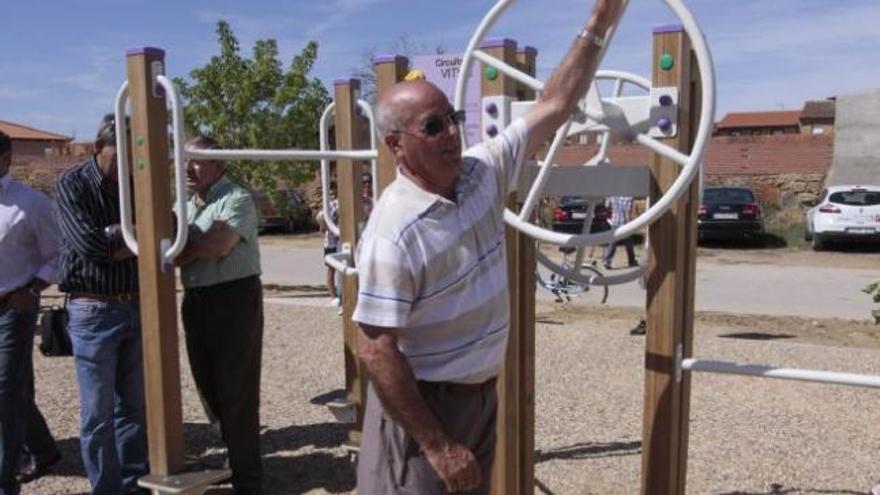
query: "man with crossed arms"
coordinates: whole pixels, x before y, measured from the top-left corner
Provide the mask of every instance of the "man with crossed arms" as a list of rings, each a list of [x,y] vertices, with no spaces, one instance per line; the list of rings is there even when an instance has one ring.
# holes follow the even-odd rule
[[[397,494],[488,493],[494,451],[497,398],[494,384],[505,355],[509,322],[508,289],[503,217],[506,197],[514,189],[521,162],[532,154],[565,122],[590,84],[598,64],[605,35],[619,15],[622,0],[598,0],[593,14],[548,82],[540,101],[496,138],[461,153],[460,128],[464,113],[455,112],[440,89],[425,81],[408,81],[395,85],[380,97],[377,113],[380,134],[399,165],[397,177],[379,199],[358,248],[359,301],[352,319],[359,324],[358,353],[371,377],[358,470],[358,494]]]

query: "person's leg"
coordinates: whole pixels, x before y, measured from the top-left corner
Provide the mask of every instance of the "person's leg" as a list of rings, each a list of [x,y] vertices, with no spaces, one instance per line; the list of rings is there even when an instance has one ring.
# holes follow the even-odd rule
[[[214,367],[212,354],[209,349],[216,344],[217,335],[213,333],[207,322],[214,310],[211,305],[200,292],[190,290],[185,292],[181,309],[188,359],[198,395],[209,423],[219,431],[218,401],[212,371]]]
[[[25,405],[27,409],[25,415],[27,423],[24,442],[24,451],[31,476],[38,476],[45,467],[57,463],[60,459],[60,454],[56,442],[49,429],[44,417],[35,402],[35,390],[33,366],[33,351],[26,353],[28,378],[27,389],[27,401]]]
[[[603,254],[603,265],[607,268],[611,268],[613,259],[616,252],[616,243],[612,240],[607,246]]]
[[[628,266],[632,267],[638,264],[635,254],[634,249],[634,241],[631,236],[624,239],[623,241],[625,248],[628,262]]]
[[[119,495],[123,490],[114,432],[114,401],[119,338],[117,334],[120,324],[107,303],[84,299],[72,299],[68,305],[69,331],[73,347],[75,369],[79,388],[81,428],[80,440],[83,463],[94,495]]]
[[[140,324],[140,316],[137,303],[132,302],[118,305],[118,310],[123,313],[123,318],[128,314],[128,321],[121,333],[116,372],[116,398],[114,412],[115,421],[114,426],[117,453],[121,472],[123,490],[127,493],[138,488],[137,480],[148,473],[144,385],[143,358]]]
[[[223,438],[227,445],[233,485],[237,493],[246,494],[259,493],[261,489],[262,469],[259,432],[259,407],[263,327],[262,287],[258,277],[251,277],[237,282],[232,286],[211,293],[213,312],[208,325],[213,329],[217,345],[213,347],[213,374],[218,401],[218,410]]]
[[[0,306],[0,495],[19,495],[20,487],[16,474],[21,458],[26,426],[28,366],[26,358],[33,345],[33,323],[36,313],[20,313]]]

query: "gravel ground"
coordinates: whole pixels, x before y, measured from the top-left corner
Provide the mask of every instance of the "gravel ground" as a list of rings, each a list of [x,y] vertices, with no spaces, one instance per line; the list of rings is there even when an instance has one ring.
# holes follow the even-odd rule
[[[692,388],[688,494],[866,494],[880,479],[876,450],[880,445],[880,392],[874,390],[702,374],[695,376]],[[539,307],[537,349],[536,494],[636,494],[639,490],[641,418],[644,340],[626,333],[638,317],[635,311],[575,307]],[[341,445],[346,432],[320,403],[322,395],[340,388],[343,381],[340,319],[318,291],[280,294],[267,303],[262,395],[263,451],[269,494],[350,493],[354,485],[353,469]],[[782,329],[779,320],[702,315],[697,320],[696,356],[798,367],[880,374],[880,355],[876,327],[837,321],[791,321]],[[35,352],[38,402],[60,444],[65,460],[48,476],[25,486],[23,493],[38,495],[87,493],[88,487],[79,458],[77,388],[70,358],[44,358]],[[219,467],[225,458],[220,443],[203,417],[188,370],[182,378],[188,460],[200,467]],[[207,492],[216,495],[231,492],[221,487]],[[834,339],[839,332],[853,337]]]

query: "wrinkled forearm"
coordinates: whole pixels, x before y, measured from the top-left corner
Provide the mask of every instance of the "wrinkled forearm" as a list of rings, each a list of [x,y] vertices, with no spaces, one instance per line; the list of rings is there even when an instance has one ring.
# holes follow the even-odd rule
[[[426,451],[439,449],[449,442],[439,422],[427,406],[418,389],[416,379],[406,359],[398,349],[394,338],[387,333],[375,338],[369,337],[359,328],[358,343],[359,355],[365,365],[385,409],[416,441]]]

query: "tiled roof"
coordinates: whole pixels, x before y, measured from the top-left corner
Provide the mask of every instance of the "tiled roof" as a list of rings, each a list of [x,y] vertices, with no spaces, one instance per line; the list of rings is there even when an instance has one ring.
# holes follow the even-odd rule
[[[52,141],[62,141],[67,142],[73,139],[70,137],[41,130],[19,124],[0,120],[0,130],[14,140],[29,140]]]
[[[733,112],[729,113],[717,124],[717,128],[736,128],[769,127],[798,126],[801,113],[800,111],[772,111],[768,112]]]
[[[835,101],[824,100],[822,101],[810,101],[806,102],[801,115],[801,120],[828,119],[834,119],[835,115]]]
[[[827,173],[831,164],[833,152],[833,137],[825,135],[810,135],[791,134],[785,135],[730,137],[712,137],[705,158],[705,173],[709,175],[744,175],[806,173]],[[641,145],[630,144],[611,145],[609,152],[610,161],[616,165],[647,165],[649,158],[649,150]],[[563,147],[554,162],[567,165],[580,164],[584,163],[598,151],[597,145]]]

